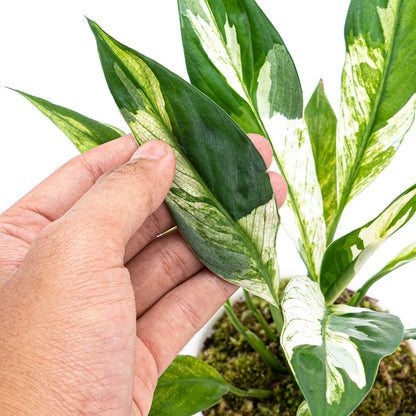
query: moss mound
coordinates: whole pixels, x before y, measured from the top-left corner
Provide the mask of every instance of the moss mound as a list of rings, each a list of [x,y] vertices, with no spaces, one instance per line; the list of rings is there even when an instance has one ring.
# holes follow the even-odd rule
[[[224,396],[218,404],[204,412],[204,416],[294,416],[303,397],[292,374],[278,374],[270,370],[244,339],[234,328],[225,313],[216,323],[213,335],[206,340],[203,350],[200,355],[201,359],[214,366],[223,376],[227,381],[239,388],[244,389],[254,388],[272,390],[273,396],[267,400],[248,399],[229,394]],[[414,416],[416,409],[416,358],[405,341],[393,355],[385,358],[381,363],[375,383],[369,394],[352,415],[356,416]],[[284,363],[283,355],[277,345],[269,342],[263,330],[247,307],[246,302],[237,302],[234,306],[235,312],[246,327],[257,334],[282,363]],[[267,302],[255,297],[253,301],[273,329],[272,319]],[[362,305],[367,308],[378,309],[375,301],[369,298],[365,298]],[[347,304],[352,292],[346,292],[337,302]]]

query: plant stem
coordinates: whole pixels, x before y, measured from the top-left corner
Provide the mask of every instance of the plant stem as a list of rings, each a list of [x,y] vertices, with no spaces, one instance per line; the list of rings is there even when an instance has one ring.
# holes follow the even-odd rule
[[[243,397],[251,397],[256,398],[263,399],[271,397],[272,393],[271,391],[267,390],[256,389],[242,390],[235,387],[231,385],[229,385],[229,392],[238,396]]]
[[[381,271],[368,280],[361,288],[356,291],[356,292],[350,300],[348,304],[351,306],[359,306],[363,299],[367,293],[370,287],[380,279],[390,272],[391,271],[387,269]]]
[[[234,311],[230,301],[228,300],[224,305],[225,310],[233,325],[236,329],[247,341],[251,346],[260,356],[265,363],[267,365],[272,369],[280,373],[284,373],[288,371],[267,348],[265,344],[261,340],[258,336],[251,331],[245,328],[236,315]]]
[[[255,306],[249,294],[245,289],[244,291],[244,296],[248,307],[255,317],[258,322],[262,327],[266,334],[269,340],[272,342],[276,341],[276,337],[263,315],[261,313]]]
[[[280,309],[272,304],[269,304],[274,323],[275,323],[277,333],[280,335],[282,331],[284,322],[283,319]]]

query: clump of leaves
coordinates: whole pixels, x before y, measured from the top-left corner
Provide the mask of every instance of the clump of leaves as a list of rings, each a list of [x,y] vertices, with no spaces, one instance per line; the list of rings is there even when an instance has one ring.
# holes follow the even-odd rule
[[[416,184],[405,191],[374,219],[334,241],[334,235],[345,207],[358,194],[388,165],[413,121],[416,107],[416,0],[351,0],[345,26],[346,56],[342,79],[340,112],[337,118],[328,101],[321,82],[306,107],[294,63],[281,37],[254,0],[178,0],[184,50],[191,85],[154,61],[118,42],[93,22],[88,22],[95,36],[105,77],[117,105],[138,143],[154,139],[165,140],[173,147],[177,160],[177,172],[166,202],[180,231],[192,249],[212,271],[269,302],[276,332],[272,334],[259,313],[257,317],[265,333],[281,345],[287,363],[306,401],[299,406],[298,415],[341,416],[351,414],[372,388],[381,358],[393,353],[404,338],[416,337],[416,330],[404,330],[399,318],[390,314],[358,307],[369,286],[392,271],[416,258],[416,244],[409,245],[366,283],[348,305],[334,305],[335,301],[374,251],[413,217],[416,209]],[[242,391],[229,384],[215,370],[191,357],[179,357],[160,379],[151,414],[185,416],[208,407],[227,392],[266,398],[271,391]],[[64,131],[81,151],[115,138],[122,131],[35,97],[23,94]],[[307,276],[293,277],[281,295],[275,249],[279,220],[293,240],[308,271]],[[262,134],[271,142],[276,163],[288,186],[288,201],[278,214],[272,189],[262,159],[246,136],[248,132]],[[256,334],[244,327],[227,303],[226,308],[233,324],[271,369],[276,372],[288,371]]]

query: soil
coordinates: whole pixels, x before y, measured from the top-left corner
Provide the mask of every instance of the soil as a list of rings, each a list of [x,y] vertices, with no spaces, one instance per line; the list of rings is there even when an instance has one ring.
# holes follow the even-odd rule
[[[265,365],[258,355],[234,328],[225,313],[216,323],[213,335],[207,339],[200,355],[201,359],[214,366],[228,382],[241,389],[248,389],[253,388],[271,390],[273,394],[271,398],[266,400],[249,399],[240,397],[230,394],[224,395],[220,402],[213,407],[204,411],[204,416],[294,416],[300,403],[304,400],[295,380],[291,374],[278,374]],[[416,406],[416,358],[406,342],[403,342],[394,354],[382,360],[374,386],[366,398],[354,412],[352,416],[415,416]],[[245,302],[238,302],[233,306],[236,314],[247,328],[256,333],[285,366],[283,354],[277,344],[269,342],[265,333],[252,314],[248,309]],[[257,298],[253,298],[255,305],[262,313],[273,329],[275,329],[267,302]],[[376,301],[368,297],[363,300],[361,306],[378,310]],[[353,293],[347,290],[337,303],[347,303]]]

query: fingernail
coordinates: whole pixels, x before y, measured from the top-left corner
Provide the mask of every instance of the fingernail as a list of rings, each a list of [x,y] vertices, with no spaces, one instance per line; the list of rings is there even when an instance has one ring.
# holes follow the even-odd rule
[[[135,152],[132,156],[130,160],[131,161],[143,158],[148,159],[155,160],[159,160],[164,156],[166,152],[166,148],[164,142],[160,140],[154,140],[147,142],[140,146]]]

